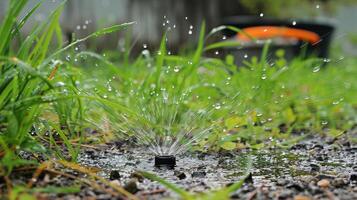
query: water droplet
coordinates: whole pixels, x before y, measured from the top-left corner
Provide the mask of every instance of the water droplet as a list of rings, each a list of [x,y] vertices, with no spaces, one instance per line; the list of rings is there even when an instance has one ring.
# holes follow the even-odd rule
[[[219,51],[215,51],[215,55],[219,55]]]
[[[109,97],[107,95],[103,95],[103,99],[104,97],[105,99]]]
[[[294,26],[298,23],[295,21],[293,21],[292,24]]]
[[[319,3],[318,5],[317,3],[316,8],[319,9],[320,7]]]
[[[260,15],[258,16],[263,17],[264,15],[264,13],[260,13]]]
[[[80,30],[81,28],[80,24],[79,26],[78,24],[76,27],[77,30]]]
[[[214,105],[214,108],[217,110],[221,109],[221,105],[218,103]]]
[[[190,27],[191,31],[193,29],[193,25],[190,25],[189,29]]]
[[[248,58],[248,55],[246,54],[245,53],[244,58]]]
[[[147,50],[143,50],[142,53],[144,56],[149,56],[150,54],[151,53]]]
[[[147,44],[143,44],[143,48],[146,49],[147,48]]]
[[[174,68],[174,72],[176,72],[176,73],[180,71],[180,68],[176,66]]]
[[[188,17],[186,15],[185,20],[188,20]]]
[[[188,33],[190,35],[192,35],[192,30],[189,30]]]
[[[331,62],[331,60],[327,58],[325,58],[324,57],[323,62],[327,63]]]
[[[267,78],[266,74],[263,74],[261,78],[263,80],[265,80]]]
[[[323,125],[327,125],[329,123],[326,121],[322,121],[321,124]]]
[[[84,29],[87,29],[87,27],[88,26],[84,25],[83,24],[82,29],[86,30]]]
[[[226,40],[228,38],[224,35],[222,38],[222,40]]]
[[[60,87],[66,86],[65,85],[65,83],[60,81],[58,82],[56,82],[55,86]]]
[[[320,71],[320,66],[317,66],[313,68],[313,73],[316,73]]]

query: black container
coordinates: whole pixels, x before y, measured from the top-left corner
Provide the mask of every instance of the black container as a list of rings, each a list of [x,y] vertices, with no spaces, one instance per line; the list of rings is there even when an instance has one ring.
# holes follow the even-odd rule
[[[262,17],[248,16],[237,16],[224,19],[222,24],[236,27],[241,29],[250,27],[259,26],[281,26],[293,28],[301,29],[313,32],[319,35],[322,40],[315,44],[310,44],[302,41],[296,44],[282,45],[284,46],[279,47],[279,45],[274,46],[274,44],[271,45],[271,51],[273,51],[280,48],[285,50],[288,60],[294,57],[302,55],[309,56],[316,56],[322,58],[327,58],[329,50],[330,45],[334,31],[334,26],[328,23],[323,22],[311,21],[292,19],[279,19]],[[239,48],[235,50],[237,54],[242,55],[249,54],[256,54],[262,50],[263,45],[259,46],[252,45],[247,47]],[[233,31],[225,29],[222,33],[228,37],[234,37],[237,33]],[[232,48],[227,49],[231,53],[235,54]]]
[[[163,168],[174,169],[174,168],[176,165],[176,157],[174,156],[155,156],[155,167]]]

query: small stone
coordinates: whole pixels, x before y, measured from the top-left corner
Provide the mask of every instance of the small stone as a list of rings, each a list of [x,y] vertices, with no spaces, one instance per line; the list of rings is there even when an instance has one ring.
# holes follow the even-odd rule
[[[296,195],[294,198],[294,200],[311,200],[311,198],[307,196],[301,195]]]
[[[320,180],[317,184],[319,187],[323,187],[324,188],[329,187],[330,183],[330,181],[326,179],[324,179]]]
[[[198,171],[194,172],[190,175],[194,178],[197,177],[198,178],[202,178],[206,176],[206,172],[204,171]]]
[[[248,173],[250,174],[245,178],[245,183],[253,183],[254,182],[253,179],[252,173]]]
[[[299,192],[304,191],[304,186],[300,184],[296,183],[292,183],[288,185],[287,184],[286,188],[291,189],[295,189],[297,191],[301,191]]]
[[[137,186],[137,179],[133,178],[134,179],[130,179],[126,185],[124,187],[125,190],[133,194],[137,193],[139,190]]]
[[[134,178],[138,180],[139,182],[143,182],[144,178],[139,172],[133,172],[130,176],[130,178]]]
[[[281,179],[277,180],[277,181],[276,185],[279,186],[283,186],[288,184],[290,182],[288,180],[284,179]]]
[[[320,171],[320,166],[316,164],[312,164],[314,163],[310,164],[311,170],[311,172],[316,172]]]
[[[181,180],[186,178],[186,174],[184,172],[176,171],[175,170],[174,175]]]
[[[112,180],[120,180],[121,177],[119,171],[117,170],[112,170],[110,173],[109,179]]]
[[[348,183],[345,179],[341,178],[337,178],[333,180],[332,179],[331,185],[337,188],[342,187],[347,185]]]
[[[351,175],[350,173],[349,181],[352,182],[357,182],[357,173],[352,173]]]

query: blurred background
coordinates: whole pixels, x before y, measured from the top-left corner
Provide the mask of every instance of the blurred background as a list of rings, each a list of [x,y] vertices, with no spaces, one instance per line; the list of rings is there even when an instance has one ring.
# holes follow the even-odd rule
[[[338,45],[346,54],[357,55],[357,0],[288,0],[179,0],[86,0],[68,0],[65,7],[61,20],[63,29],[69,41],[73,37],[73,32],[77,38],[88,34],[101,27],[132,21],[136,22],[130,33],[125,36],[131,38],[135,45],[135,49],[140,50],[144,46],[149,49],[155,49],[160,41],[164,31],[168,30],[168,43],[171,50],[175,52],[183,46],[193,45],[197,38],[201,22],[205,20],[208,28],[211,29],[222,24],[227,17],[244,15],[257,16],[264,18],[301,19],[327,22],[333,24],[337,29],[334,35],[334,43]],[[103,49],[117,49],[124,48],[124,39],[123,35],[112,35],[97,40],[95,45],[98,50]],[[28,31],[31,26],[46,19],[48,15],[63,0],[46,0],[38,13],[24,29]],[[8,0],[0,0],[0,18],[5,14],[8,3]],[[40,0],[32,0],[31,4],[28,6],[28,10],[39,1]]]

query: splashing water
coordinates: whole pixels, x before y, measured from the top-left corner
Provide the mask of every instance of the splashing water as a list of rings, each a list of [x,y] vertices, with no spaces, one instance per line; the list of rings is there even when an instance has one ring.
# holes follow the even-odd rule
[[[132,134],[136,139],[138,144],[147,146],[155,155],[172,155],[174,156],[185,152],[190,149],[190,147],[204,138],[209,134],[213,128],[213,123],[210,122],[209,118],[213,109],[200,109],[196,111],[191,109],[187,108],[185,94],[179,97],[170,97],[164,89],[163,91],[153,98],[149,100],[145,98],[137,98],[136,107],[138,111],[136,118],[128,117],[125,115],[121,115],[119,120],[123,122],[122,130],[127,133]]]

